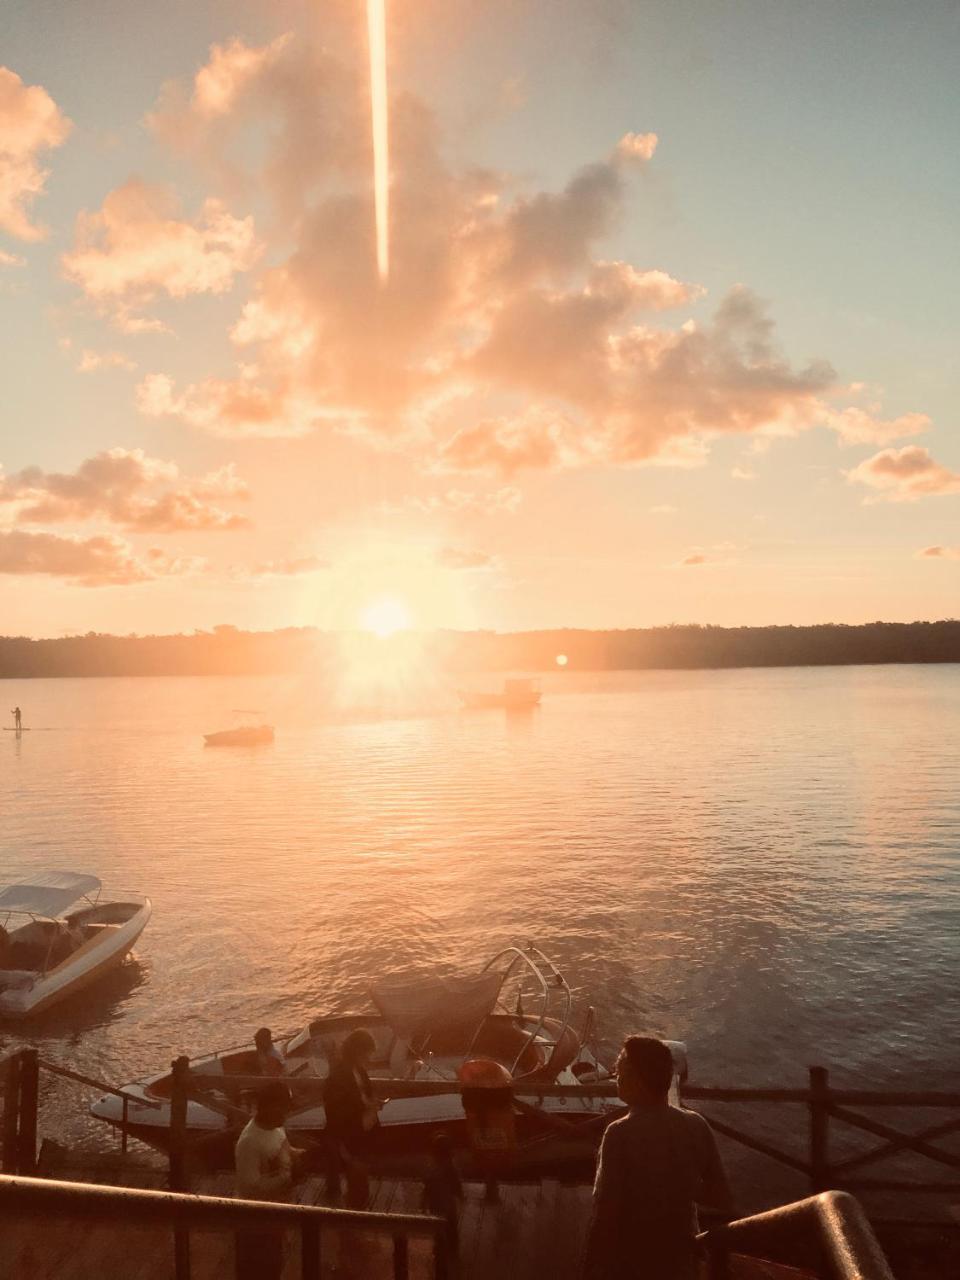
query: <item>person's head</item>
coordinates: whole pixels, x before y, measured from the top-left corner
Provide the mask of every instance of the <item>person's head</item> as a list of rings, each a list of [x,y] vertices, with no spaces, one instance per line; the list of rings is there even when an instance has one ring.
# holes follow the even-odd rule
[[[629,1105],[665,1103],[674,1074],[674,1064],[671,1050],[663,1041],[653,1038],[638,1036],[629,1036],[625,1041],[617,1060],[616,1069],[619,1097]]]
[[[291,1097],[289,1089],[281,1081],[273,1081],[260,1087],[256,1096],[256,1121],[262,1128],[273,1129],[283,1126],[291,1105]]]
[[[254,1043],[257,1050],[262,1053],[268,1052],[272,1047],[272,1034],[270,1028],[262,1027],[256,1031],[254,1038]]]
[[[340,1055],[342,1060],[352,1066],[365,1066],[373,1056],[376,1049],[376,1043],[372,1035],[367,1031],[361,1028],[353,1031],[343,1041],[340,1048]]]

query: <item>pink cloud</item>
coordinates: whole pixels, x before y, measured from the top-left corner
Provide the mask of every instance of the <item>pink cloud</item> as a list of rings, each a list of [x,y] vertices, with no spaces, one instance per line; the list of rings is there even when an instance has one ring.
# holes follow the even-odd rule
[[[931,558],[951,560],[960,560],[960,547],[952,546],[935,545],[926,547],[916,553],[917,558]]]
[[[303,576],[331,568],[329,561],[317,556],[310,555],[298,557],[287,557],[259,562],[251,566],[232,566],[231,576],[238,579]]]
[[[318,429],[348,430],[399,448],[415,442],[421,457],[429,434],[436,467],[510,476],[524,469],[634,464],[701,465],[716,435],[784,436],[828,422],[843,438],[920,430],[926,418],[910,414],[886,423],[876,411],[836,406],[837,377],[825,359],[795,366],[780,349],[768,310],[747,288],[734,287],[706,322],[660,323],[660,313],[697,303],[704,290],[663,270],[603,258],[601,245],[624,219],[633,172],[654,160],[656,134],[628,134],[602,160],[583,166],[556,190],[527,191],[508,176],[477,169],[453,170],[444,159],[435,120],[423,104],[407,93],[392,101],[391,276],[382,287],[375,264],[367,115],[363,87],[336,61],[292,38],[257,48],[236,43],[214,49],[189,90],[169,89],[152,120],[155,130],[185,137],[230,184],[256,186],[274,200],[274,265],[257,273],[251,296],[231,330],[238,370],[183,387],[159,371],[140,386],[140,408],[221,435],[290,435]],[[249,129],[269,139],[266,151],[237,145]],[[245,169],[238,156],[259,157]]]
[[[211,378],[188,386],[181,392],[176,391],[173,380],[164,374],[150,374],[138,385],[136,396],[137,408],[146,416],[176,418],[196,428],[225,437],[296,437],[308,433],[322,417],[320,407],[303,397],[288,395],[283,387],[263,388],[253,378],[243,377],[233,381]]]
[[[425,514],[448,513],[485,516],[496,514],[516,512],[522,499],[521,491],[512,485],[491,490],[478,492],[454,488],[426,496],[408,496],[402,503],[384,507],[388,511],[417,511]]]
[[[232,464],[197,480],[157,493],[157,486],[177,480],[177,465],[147,456],[143,451],[115,448],[86,459],[74,473],[47,473],[34,466],[7,477],[0,476],[0,506],[8,505],[16,523],[51,523],[101,520],[131,531],[213,531],[234,530],[249,525],[247,518],[210,504],[210,497],[245,498],[250,491],[235,473]]]
[[[16,268],[24,266],[26,261],[22,256],[10,253],[0,249],[0,268]]]
[[[581,443],[577,434],[568,421],[539,407],[533,407],[516,419],[498,418],[484,419],[458,431],[443,444],[436,464],[438,470],[487,473],[509,478],[526,469],[549,470],[575,465],[581,460]]]
[[[26,86],[18,75],[6,67],[0,67],[0,228],[23,241],[35,241],[43,238],[47,232],[42,226],[31,222],[28,210],[33,201],[42,194],[49,174],[39,163],[39,153],[61,146],[73,126],[42,86]]]
[[[919,413],[907,413],[893,419],[882,419],[876,409],[872,411],[850,406],[839,410],[825,406],[823,412],[824,423],[838,433],[840,443],[846,445],[869,443],[884,444],[896,439],[921,434],[930,428],[931,421],[928,415]]]
[[[99,352],[88,349],[84,349],[76,366],[78,372],[87,373],[109,368],[117,368],[128,371],[136,370],[137,363],[119,352],[113,351]]]
[[[442,567],[457,570],[467,570],[490,569],[496,564],[495,558],[489,554],[478,550],[469,550],[452,547],[444,547],[438,552],[437,563]]]
[[[684,566],[698,566],[707,563],[707,556],[702,553],[691,553],[680,562]]]
[[[879,491],[876,496],[865,501],[914,501],[927,496],[944,495],[960,492],[960,475],[937,463],[926,448],[914,445],[883,450],[864,461],[847,473],[849,482],[864,484]]]
[[[198,218],[192,222],[179,219],[177,201],[166,189],[133,179],[108,194],[99,212],[78,215],[75,247],[61,258],[64,276],[82,289],[86,296],[112,317],[119,327],[132,331],[163,327],[159,322],[137,314],[158,297],[183,298],[193,294],[219,294],[231,289],[236,275],[250,269],[262,250],[254,235],[253,218],[235,219],[218,199],[206,199]]]
[[[197,561],[171,559],[155,549],[148,552],[145,559],[138,558],[128,542],[110,534],[89,537],[11,530],[0,532],[0,574],[25,576],[36,575],[60,578],[79,586],[92,587],[127,585],[148,581],[162,575],[181,574],[197,568]]]

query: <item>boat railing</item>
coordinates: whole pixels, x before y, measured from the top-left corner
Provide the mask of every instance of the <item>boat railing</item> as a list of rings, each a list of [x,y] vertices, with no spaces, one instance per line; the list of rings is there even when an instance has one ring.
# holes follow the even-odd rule
[[[560,1004],[557,1020],[561,1025],[561,1034],[569,1025],[572,1006],[572,994],[566,981],[553,963],[534,944],[529,944],[524,948],[513,946],[506,948],[493,957],[483,967],[482,973],[493,969],[506,958],[511,957],[502,977],[504,982],[518,969],[523,967],[532,974],[539,989],[537,996],[541,1002],[539,1017],[522,1043],[510,1067],[511,1073],[515,1072],[524,1054],[542,1032],[554,1000],[559,994]],[[479,1027],[464,1057],[469,1057],[480,1031]]]
[[[888,1261],[858,1200],[849,1193],[833,1190],[716,1227],[697,1238],[707,1251],[709,1280],[730,1280],[730,1255],[734,1252],[773,1261],[808,1262],[817,1268],[816,1275],[827,1274],[835,1280],[894,1280]]]
[[[115,1229],[121,1221],[125,1226],[169,1228],[173,1231],[175,1280],[189,1280],[191,1273],[190,1232],[297,1232],[300,1238],[300,1276],[305,1280],[320,1280],[323,1230],[333,1228],[342,1235],[364,1234],[392,1238],[394,1280],[407,1280],[410,1274],[409,1247],[411,1239],[426,1238],[432,1246],[434,1277],[447,1275],[446,1223],[437,1218],[411,1214],[388,1214],[317,1206],[282,1204],[176,1192],[69,1182],[0,1174],[0,1220],[73,1218]]]

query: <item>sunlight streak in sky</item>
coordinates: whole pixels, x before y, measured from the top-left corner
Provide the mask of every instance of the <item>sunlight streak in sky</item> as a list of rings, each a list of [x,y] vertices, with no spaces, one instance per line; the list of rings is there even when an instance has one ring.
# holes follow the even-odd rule
[[[375,202],[377,263],[380,282],[385,282],[389,274],[389,165],[386,43],[386,0],[367,0],[368,35],[369,39]]]

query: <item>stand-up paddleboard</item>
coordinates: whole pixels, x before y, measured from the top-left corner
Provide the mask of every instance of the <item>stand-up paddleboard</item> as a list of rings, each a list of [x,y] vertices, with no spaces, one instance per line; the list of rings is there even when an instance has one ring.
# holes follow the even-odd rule
[[[2,731],[7,731],[12,732],[19,733],[27,731],[31,731],[31,727],[22,727],[20,728],[4,726]]]

